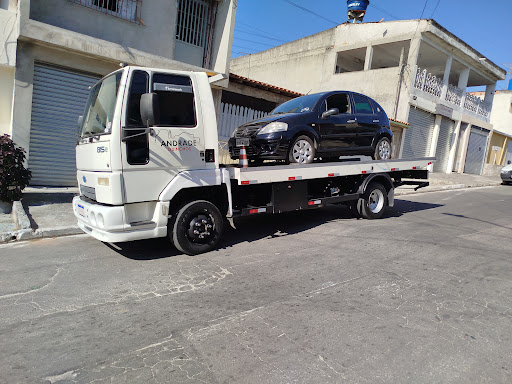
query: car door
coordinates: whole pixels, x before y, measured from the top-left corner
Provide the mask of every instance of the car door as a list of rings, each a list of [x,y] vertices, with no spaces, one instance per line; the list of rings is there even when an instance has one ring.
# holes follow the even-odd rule
[[[357,121],[356,134],[354,142],[354,147],[358,148],[365,147],[369,147],[372,145],[374,137],[376,137],[379,131],[380,123],[379,117],[373,109],[372,104],[368,97],[354,92],[352,95],[354,103],[355,113],[355,117]]]
[[[356,129],[356,122],[355,115],[352,111],[350,100],[347,93],[337,93],[327,97],[320,108],[319,113],[319,133],[320,139],[319,152],[343,152],[343,150],[351,148],[354,144]],[[336,107],[339,111],[339,114],[330,116],[326,118],[321,117],[323,113]]]

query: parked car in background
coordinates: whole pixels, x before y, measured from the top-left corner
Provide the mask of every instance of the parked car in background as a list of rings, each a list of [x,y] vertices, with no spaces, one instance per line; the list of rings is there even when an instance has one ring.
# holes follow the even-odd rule
[[[509,164],[502,168],[501,173],[501,178],[504,184],[512,184],[512,164]]]
[[[346,91],[333,91],[303,96],[289,101],[279,106],[267,117],[244,124],[236,129],[228,142],[231,159],[238,159],[241,147],[245,146],[248,159],[258,161],[267,160],[284,160],[291,163],[310,163],[320,156],[323,160],[334,161],[343,155],[364,155],[383,160],[390,159],[392,155],[392,133],[387,115],[382,107],[374,100],[362,94]]]

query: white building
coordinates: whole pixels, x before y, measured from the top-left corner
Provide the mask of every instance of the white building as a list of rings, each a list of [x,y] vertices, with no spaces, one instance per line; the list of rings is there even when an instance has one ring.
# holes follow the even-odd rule
[[[77,116],[81,115],[88,95],[88,87],[108,73],[119,68],[119,63],[183,70],[207,71],[228,74],[236,10],[236,0],[0,0],[0,120],[0,134],[9,133],[17,145],[24,147],[28,153],[28,166],[33,172],[32,185],[76,185],[75,153]],[[214,95],[220,108],[221,91],[217,90]]]
[[[233,59],[231,65],[231,71],[236,74],[304,93],[339,89],[357,91],[375,98],[384,108],[391,118],[410,123],[411,127],[406,130],[399,152],[402,157],[436,156],[438,160],[432,169],[441,172],[463,172],[480,174],[484,166],[487,144],[492,127],[490,113],[497,80],[505,79],[505,71],[448,31],[433,20],[408,20],[377,23],[344,24],[317,34],[258,53]],[[486,90],[483,99],[467,94],[469,87],[483,86]]]

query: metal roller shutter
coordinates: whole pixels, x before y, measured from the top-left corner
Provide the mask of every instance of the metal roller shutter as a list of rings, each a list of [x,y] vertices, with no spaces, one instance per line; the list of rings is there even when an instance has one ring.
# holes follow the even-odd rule
[[[404,141],[402,158],[415,158],[428,156],[434,129],[435,115],[420,109],[411,108],[409,115],[409,124],[412,126],[406,131]]]
[[[478,127],[472,127],[471,129],[466,158],[465,165],[464,173],[467,173],[480,175],[483,169],[486,152],[487,143],[488,137],[488,131]]]
[[[509,138],[507,153],[506,154],[505,163],[503,164],[507,165],[511,163],[512,163],[512,140],[511,142]]]
[[[89,75],[42,64],[35,64],[34,72],[32,109],[28,165],[32,173],[31,185],[62,186],[76,186],[76,174],[75,149],[77,138],[77,117],[83,113],[89,92],[89,87],[95,84],[101,76]]]
[[[442,117],[437,145],[436,148],[436,157],[437,161],[434,165],[433,170],[436,172],[446,172],[448,164],[451,146],[455,129],[455,122],[445,117]]]

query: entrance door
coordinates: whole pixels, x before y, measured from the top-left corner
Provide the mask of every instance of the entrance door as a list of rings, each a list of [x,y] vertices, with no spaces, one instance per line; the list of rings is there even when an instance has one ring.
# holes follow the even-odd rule
[[[445,117],[442,117],[437,145],[436,148],[436,155],[437,160],[432,169],[436,172],[446,172],[447,170],[450,152],[451,147],[453,143],[453,137],[455,129],[455,122],[452,120]]]
[[[483,169],[486,152],[487,143],[488,135],[488,131],[482,129],[477,127],[472,127],[471,129],[469,143],[468,145],[466,159],[464,173],[467,173],[480,175]]]
[[[152,73],[152,77],[147,71],[137,70],[132,73],[126,111],[126,127],[123,137],[134,136],[123,141],[122,149],[123,157],[123,173],[127,202],[156,200],[161,192],[174,176],[183,171],[190,169],[198,170],[205,168],[204,124],[200,121],[201,107],[194,94],[194,78],[182,74]],[[152,127],[152,135],[144,134],[145,125],[142,121],[140,114],[140,97],[148,91],[158,94],[158,99],[160,114],[160,123]]]

